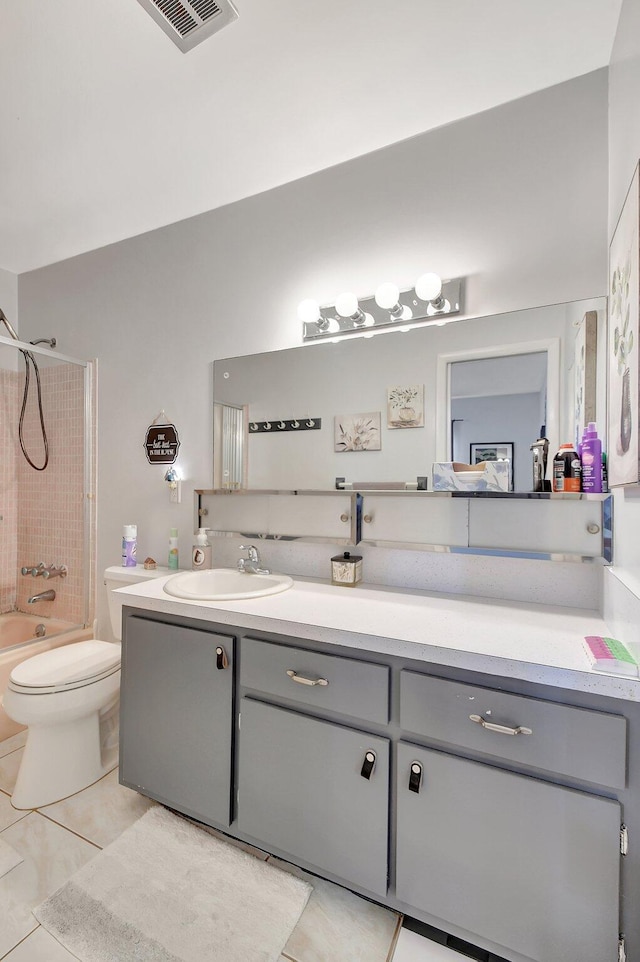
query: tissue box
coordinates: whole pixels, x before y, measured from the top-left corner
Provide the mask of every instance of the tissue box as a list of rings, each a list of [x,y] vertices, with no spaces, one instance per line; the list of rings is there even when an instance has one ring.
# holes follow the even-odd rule
[[[492,491],[507,492],[510,488],[510,463],[507,459],[502,461],[485,461],[473,466],[466,465],[456,462],[434,462],[432,472],[434,491]]]

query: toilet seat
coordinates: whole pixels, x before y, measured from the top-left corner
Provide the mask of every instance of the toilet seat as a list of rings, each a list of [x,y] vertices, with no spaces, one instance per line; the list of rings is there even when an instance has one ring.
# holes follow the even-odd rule
[[[8,688],[17,693],[32,695],[50,694],[68,691],[93,684],[119,671],[121,658],[121,645],[94,639],[75,643],[45,652],[28,659],[15,667],[10,675]]]

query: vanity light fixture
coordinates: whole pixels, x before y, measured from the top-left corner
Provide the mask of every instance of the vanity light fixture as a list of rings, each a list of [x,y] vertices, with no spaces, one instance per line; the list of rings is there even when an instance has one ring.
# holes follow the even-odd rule
[[[298,307],[298,316],[303,324],[303,342],[326,338],[338,340],[342,335],[352,336],[360,334],[370,338],[377,328],[395,329],[405,331],[415,325],[446,324],[450,316],[461,313],[461,301],[462,279],[456,279],[443,282],[437,274],[425,273],[418,278],[414,288],[401,291],[395,283],[387,282],[380,285],[373,296],[358,298],[353,292],[344,292],[337,297],[334,305],[321,307],[317,301],[309,299],[302,301]]]

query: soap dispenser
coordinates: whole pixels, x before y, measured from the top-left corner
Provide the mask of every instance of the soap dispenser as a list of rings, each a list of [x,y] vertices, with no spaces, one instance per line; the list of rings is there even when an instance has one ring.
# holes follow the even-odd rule
[[[198,532],[195,537],[195,540],[192,551],[192,570],[208,569],[212,568],[212,547],[208,540],[207,532],[207,528],[199,528]]]

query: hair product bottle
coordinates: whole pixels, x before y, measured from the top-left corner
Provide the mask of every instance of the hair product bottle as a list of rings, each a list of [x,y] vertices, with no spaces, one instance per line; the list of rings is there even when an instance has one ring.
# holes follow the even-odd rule
[[[174,570],[178,570],[179,565],[178,542],[178,528],[171,528],[170,531],[168,565],[169,569]]]
[[[136,557],[137,551],[137,525],[123,525],[122,548],[122,566],[127,567],[134,567],[137,563]]]
[[[581,492],[581,463],[576,450],[570,442],[561,445],[553,460],[553,492]]]
[[[602,480],[602,442],[598,437],[595,423],[590,422],[584,434],[581,453],[582,471],[582,491],[589,493],[599,493],[603,491]]]

